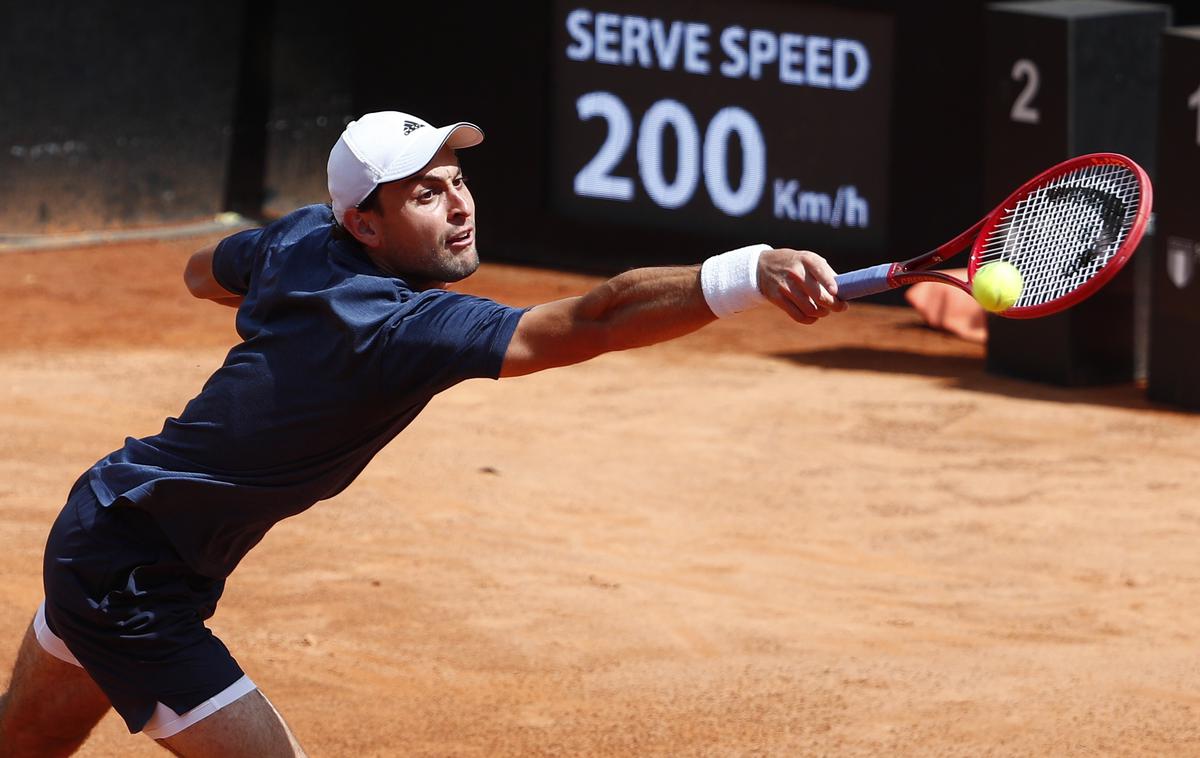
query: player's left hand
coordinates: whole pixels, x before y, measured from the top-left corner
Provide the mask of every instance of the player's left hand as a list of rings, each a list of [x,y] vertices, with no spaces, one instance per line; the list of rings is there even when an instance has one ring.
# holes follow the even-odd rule
[[[794,320],[803,324],[812,324],[831,313],[845,311],[848,305],[836,296],[837,288],[835,273],[822,256],[808,250],[777,249],[764,252],[760,255],[758,265],[758,288],[768,300],[786,313]]]

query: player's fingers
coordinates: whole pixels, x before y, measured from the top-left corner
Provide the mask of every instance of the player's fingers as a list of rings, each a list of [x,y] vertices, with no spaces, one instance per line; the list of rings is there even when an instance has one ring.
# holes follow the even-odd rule
[[[817,283],[818,294],[817,301],[830,310],[838,312],[846,310],[848,306],[846,302],[838,297],[836,293],[836,281],[832,290],[827,287],[822,283]]]
[[[787,273],[794,286],[799,286],[815,301],[822,303],[825,307],[833,309],[837,308],[838,299],[836,295],[836,279],[822,257],[806,251],[801,260],[802,265],[794,267]]]
[[[837,287],[836,274],[823,257],[810,251],[804,251],[804,259],[806,278],[814,284],[833,300],[837,299]]]
[[[806,311],[814,314],[818,311],[822,311],[821,315],[826,315],[830,312],[844,310],[844,303],[840,301],[820,283],[806,276],[799,271],[792,269],[787,272],[787,289],[799,306]]]
[[[832,312],[845,310],[847,305],[836,297],[836,279],[832,270],[821,256],[811,251],[784,248],[764,253],[767,262],[763,267],[765,285],[762,291],[782,306],[782,301],[789,301],[808,318],[821,318]]]
[[[794,301],[789,294],[781,290],[782,296],[777,304],[787,315],[795,321],[802,324],[809,325],[816,323],[816,317],[806,314]]]
[[[847,302],[838,298],[834,292],[832,292],[822,285],[818,285],[818,295],[815,301],[832,312],[840,312],[845,310],[848,306]]]
[[[812,298],[805,289],[798,284],[794,279],[789,278],[785,285],[781,290],[784,299],[791,303],[800,313],[809,318],[817,319],[829,315],[830,310],[826,307]]]

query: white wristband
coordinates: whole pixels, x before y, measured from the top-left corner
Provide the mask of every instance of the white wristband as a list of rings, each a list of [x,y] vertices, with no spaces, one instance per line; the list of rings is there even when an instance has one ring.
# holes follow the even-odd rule
[[[707,304],[714,314],[721,319],[759,305],[767,300],[758,289],[757,274],[758,260],[761,253],[771,249],[768,244],[755,244],[710,257],[703,263],[701,271],[701,288]]]

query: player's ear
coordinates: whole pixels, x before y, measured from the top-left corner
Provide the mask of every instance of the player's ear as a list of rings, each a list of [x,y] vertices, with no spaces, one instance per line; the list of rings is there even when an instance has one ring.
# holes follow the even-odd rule
[[[352,207],[346,209],[343,215],[343,227],[364,246],[370,248],[377,248],[381,242],[376,216],[369,212],[364,212]]]

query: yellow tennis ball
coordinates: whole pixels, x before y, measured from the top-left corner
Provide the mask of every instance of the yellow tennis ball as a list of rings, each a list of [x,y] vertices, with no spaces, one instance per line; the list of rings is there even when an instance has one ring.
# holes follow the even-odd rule
[[[979,268],[975,273],[972,283],[972,293],[975,299],[985,310],[996,313],[1006,310],[1016,303],[1022,293],[1023,279],[1017,268],[1006,261],[996,261]]]

